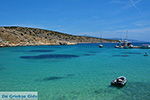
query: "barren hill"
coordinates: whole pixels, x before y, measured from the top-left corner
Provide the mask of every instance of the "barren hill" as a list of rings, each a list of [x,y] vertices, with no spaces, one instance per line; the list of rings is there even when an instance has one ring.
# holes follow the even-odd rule
[[[116,40],[102,39],[91,37],[81,36],[77,36],[64,33],[53,31],[41,29],[36,28],[20,27],[16,26],[12,26],[10,27],[0,27],[0,46],[18,46],[35,45],[59,45],[68,44],[85,43],[97,43],[101,41],[104,42],[116,42]]]

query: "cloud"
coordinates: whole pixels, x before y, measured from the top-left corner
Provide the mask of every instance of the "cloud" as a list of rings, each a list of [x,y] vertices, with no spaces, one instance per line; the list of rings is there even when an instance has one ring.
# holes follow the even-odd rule
[[[132,1],[134,0],[128,0],[130,1],[130,5],[132,5],[128,7],[132,7],[136,9],[139,13],[141,16],[141,10],[135,5],[141,2],[143,0]]]
[[[137,6],[137,4],[141,2],[143,0],[113,0],[111,1],[110,2],[110,3],[117,4],[123,4],[124,5],[123,8],[127,8],[125,9],[132,7],[136,8],[134,9],[139,9]]]
[[[136,26],[139,27],[143,27],[150,26],[150,24],[149,20],[140,20],[142,21],[137,21],[132,24]]]
[[[137,5],[138,4],[143,1],[141,0],[113,0],[109,3],[115,4],[119,4],[121,7],[121,9],[117,12],[119,13],[123,11],[124,10],[131,8],[133,8],[137,10],[140,16],[142,15],[142,13],[140,9]]]

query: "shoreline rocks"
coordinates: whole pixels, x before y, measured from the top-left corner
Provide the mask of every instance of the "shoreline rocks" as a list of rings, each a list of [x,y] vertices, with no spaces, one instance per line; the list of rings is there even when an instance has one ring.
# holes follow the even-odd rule
[[[97,38],[91,37],[81,36],[77,36],[69,34],[53,31],[41,29],[36,28],[20,27],[16,26],[12,26],[10,27],[0,27],[0,47],[20,46],[26,46],[43,45],[74,45],[78,43],[99,43],[100,41],[106,43],[118,42],[116,40],[104,39]]]

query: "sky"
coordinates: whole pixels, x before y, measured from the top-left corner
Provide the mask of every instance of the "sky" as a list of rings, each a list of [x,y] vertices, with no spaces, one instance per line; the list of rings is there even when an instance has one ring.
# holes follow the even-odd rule
[[[125,38],[125,34],[127,33],[129,39],[132,39],[146,41],[150,42],[150,0],[0,0],[1,3],[0,8],[0,26],[18,26],[38,28],[52,30],[66,33],[76,35],[83,35],[90,36],[99,37],[102,35],[103,38]]]

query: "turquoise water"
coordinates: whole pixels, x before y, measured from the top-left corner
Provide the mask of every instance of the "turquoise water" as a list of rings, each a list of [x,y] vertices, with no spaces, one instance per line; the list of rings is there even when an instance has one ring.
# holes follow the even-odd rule
[[[38,91],[39,96],[39,100],[150,100],[150,77],[149,79],[150,71],[150,56],[143,56],[145,52],[149,52],[149,50],[143,49],[119,49],[113,48],[114,44],[104,44],[106,48],[98,48],[98,44],[79,44],[81,45],[65,46],[39,46],[17,47],[12,47],[0,48],[0,91]],[[128,80],[128,82],[125,87],[119,88],[111,87],[110,84],[111,80],[121,75],[126,76]]]

